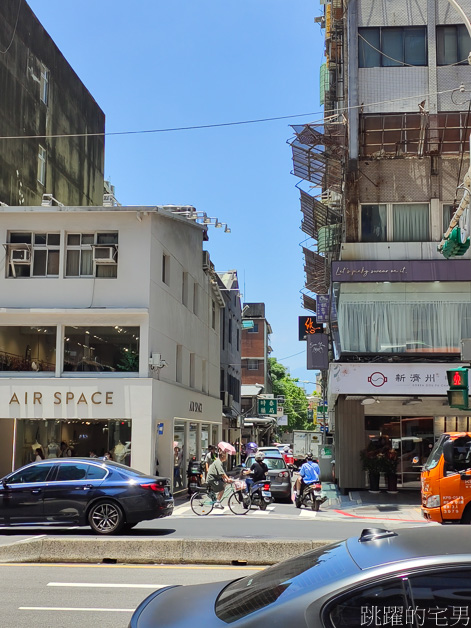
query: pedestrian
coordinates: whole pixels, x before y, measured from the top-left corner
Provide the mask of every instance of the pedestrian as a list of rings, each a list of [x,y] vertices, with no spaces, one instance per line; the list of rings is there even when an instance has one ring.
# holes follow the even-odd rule
[[[227,476],[223,465],[226,462],[227,456],[226,452],[220,451],[219,453],[219,457],[215,459],[209,468],[206,480],[209,487],[216,494],[217,499],[213,507],[220,509],[224,509],[224,506],[220,503],[223,497],[225,485],[227,483],[231,483],[233,480]]]
[[[70,446],[69,447],[65,441],[62,441],[60,447],[59,457],[71,457],[73,454],[72,449]]]
[[[106,451],[104,454],[103,458],[106,460],[113,460],[113,457],[111,452],[110,451]]]
[[[90,449],[89,453],[89,457],[92,458],[96,458],[98,457],[95,450],[94,449]]]
[[[45,459],[45,457],[42,448],[36,448],[35,451],[35,462],[41,461],[41,460]]]
[[[182,483],[181,474],[182,454],[180,449],[177,445],[174,448],[174,491],[177,486],[181,488],[183,484]]]
[[[215,447],[212,445],[208,445],[208,450],[205,456],[204,461],[204,467],[205,477],[207,477],[208,472],[211,465],[215,459],[216,457],[215,451]]]

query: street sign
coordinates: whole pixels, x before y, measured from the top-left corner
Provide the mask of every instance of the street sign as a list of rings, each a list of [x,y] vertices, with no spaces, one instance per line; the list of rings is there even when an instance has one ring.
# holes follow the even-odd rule
[[[309,421],[313,421],[314,417],[314,414],[313,409],[308,409],[307,412],[307,418]]]
[[[288,424],[288,419],[287,415],[283,415],[277,418],[277,424],[280,425],[287,426]]]
[[[316,297],[316,318],[318,323],[328,323],[329,321],[330,298],[328,294],[317,294]]]
[[[277,415],[277,400],[270,398],[266,398],[264,399],[258,399],[258,415]]]
[[[319,414],[323,414],[325,415],[328,411],[328,406],[326,405],[318,405],[317,408],[317,412],[319,416]]]

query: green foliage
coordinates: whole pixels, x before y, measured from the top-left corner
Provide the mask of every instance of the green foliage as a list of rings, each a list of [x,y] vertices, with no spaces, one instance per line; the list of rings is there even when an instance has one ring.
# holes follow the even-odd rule
[[[282,431],[302,430],[314,428],[313,423],[308,421],[307,414],[308,402],[304,390],[296,384],[299,380],[288,375],[287,369],[274,358],[269,358],[269,369],[273,386],[273,393],[275,397],[282,396],[285,398],[284,411],[288,418],[288,426],[279,426]]]
[[[127,352],[123,350],[120,358],[120,362],[117,365],[118,369],[123,371],[130,372],[135,372],[139,370],[139,357],[136,353]]]

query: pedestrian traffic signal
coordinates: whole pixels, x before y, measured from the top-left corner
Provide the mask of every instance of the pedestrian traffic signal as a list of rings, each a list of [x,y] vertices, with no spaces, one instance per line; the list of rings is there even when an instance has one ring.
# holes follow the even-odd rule
[[[445,241],[441,250],[441,252],[445,258],[464,255],[470,246],[470,238],[466,236],[465,232],[462,231],[459,226],[455,226]]]
[[[447,392],[448,402],[451,408],[468,409],[468,397],[469,393],[468,380],[468,368],[464,367],[460,367],[451,370],[447,370],[447,377],[449,386],[449,390]]]

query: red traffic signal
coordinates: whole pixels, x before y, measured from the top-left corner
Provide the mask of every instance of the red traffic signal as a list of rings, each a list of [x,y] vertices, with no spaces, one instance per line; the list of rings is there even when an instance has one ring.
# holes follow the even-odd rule
[[[447,377],[449,386],[451,390],[458,389],[468,389],[468,369],[463,367],[454,369],[450,370],[447,370]]]

